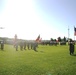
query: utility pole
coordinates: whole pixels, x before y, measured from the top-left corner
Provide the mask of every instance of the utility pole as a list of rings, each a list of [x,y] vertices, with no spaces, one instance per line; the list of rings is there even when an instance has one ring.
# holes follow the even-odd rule
[[[75,42],[76,31],[76,27],[74,25],[74,40]]]
[[[68,27],[68,43],[69,41],[70,33],[69,32],[70,28],[69,30],[69,25]]]

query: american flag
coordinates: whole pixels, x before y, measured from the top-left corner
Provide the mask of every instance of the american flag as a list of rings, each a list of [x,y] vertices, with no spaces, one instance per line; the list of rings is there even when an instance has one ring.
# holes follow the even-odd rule
[[[74,36],[76,36],[76,27],[74,27]]]
[[[39,35],[36,40],[38,42],[40,39],[40,35]]]

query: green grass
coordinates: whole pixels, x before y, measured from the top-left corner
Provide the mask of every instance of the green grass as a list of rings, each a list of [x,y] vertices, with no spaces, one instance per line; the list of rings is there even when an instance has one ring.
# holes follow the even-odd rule
[[[32,50],[26,50],[20,51],[20,48],[17,52],[14,47],[10,45],[5,45],[5,47],[4,51],[1,51],[0,49],[0,75],[76,75],[76,56],[71,56],[69,53],[69,49],[67,48],[70,48],[66,45],[67,46],[41,46],[40,44],[38,49],[37,47],[38,52],[36,52]],[[75,52],[76,54],[76,51]]]

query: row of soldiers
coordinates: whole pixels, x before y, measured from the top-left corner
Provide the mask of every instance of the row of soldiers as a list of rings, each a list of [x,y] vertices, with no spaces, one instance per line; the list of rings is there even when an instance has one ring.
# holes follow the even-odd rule
[[[29,49],[27,50],[33,49],[31,50],[37,51],[36,48],[38,47],[38,43],[36,42],[26,42],[28,43],[21,41],[19,42],[15,42],[14,46],[16,49],[17,52],[18,50],[18,46],[20,46],[20,50],[22,50],[25,49],[23,50]]]

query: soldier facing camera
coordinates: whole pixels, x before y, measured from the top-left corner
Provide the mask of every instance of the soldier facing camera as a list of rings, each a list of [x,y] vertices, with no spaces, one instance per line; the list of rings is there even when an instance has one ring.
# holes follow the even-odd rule
[[[70,55],[73,54],[74,54],[74,41],[70,40],[69,47]]]
[[[4,48],[4,41],[1,41],[1,50],[5,49]]]

